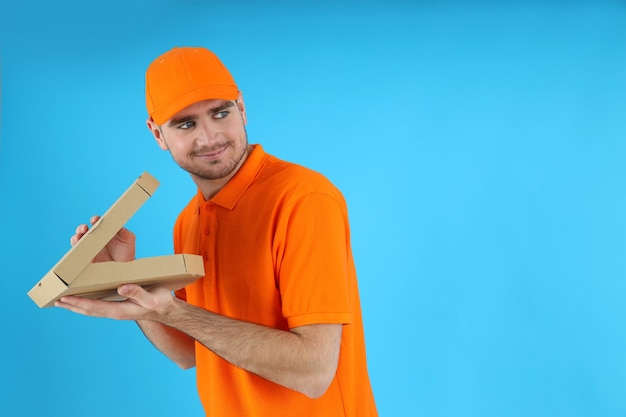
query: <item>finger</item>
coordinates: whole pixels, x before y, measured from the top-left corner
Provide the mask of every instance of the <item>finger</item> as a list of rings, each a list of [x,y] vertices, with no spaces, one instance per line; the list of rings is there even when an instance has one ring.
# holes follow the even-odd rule
[[[94,300],[80,297],[72,296],[66,296],[55,302],[55,306],[61,308],[80,314],[93,317],[106,317],[101,313],[102,309],[99,309],[97,305],[99,300]]]
[[[133,303],[114,301],[106,301],[87,298],[76,296],[66,296],[55,302],[55,307],[62,308],[73,312],[79,314],[92,317],[107,318],[118,320],[137,320],[141,318],[144,311],[141,307]]]
[[[75,234],[77,235],[81,235],[85,234],[88,230],[88,226],[86,224],[82,224],[76,227]]]
[[[83,225],[80,225],[76,228],[75,233],[70,239],[70,243],[72,246],[76,244],[81,237],[86,233],[88,229],[87,225],[81,224]]]
[[[91,217],[90,222],[93,226],[100,218],[100,216],[99,215],[95,215]]]

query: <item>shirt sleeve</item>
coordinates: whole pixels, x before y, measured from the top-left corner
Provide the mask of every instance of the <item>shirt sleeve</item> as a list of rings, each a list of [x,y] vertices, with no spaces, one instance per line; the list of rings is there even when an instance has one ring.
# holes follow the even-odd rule
[[[304,196],[287,209],[280,221],[277,258],[279,262],[278,276],[279,288],[283,303],[283,314],[287,320],[290,328],[311,324],[328,323],[339,323],[344,324],[352,322],[352,312],[350,307],[348,279],[353,266],[349,238],[349,226],[345,202],[329,194],[313,192]]]

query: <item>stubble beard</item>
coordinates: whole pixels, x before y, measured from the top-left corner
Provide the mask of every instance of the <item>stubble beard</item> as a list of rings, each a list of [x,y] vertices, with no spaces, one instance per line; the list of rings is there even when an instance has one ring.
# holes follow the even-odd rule
[[[221,168],[217,168],[218,165],[222,163],[222,161],[213,161],[209,162],[209,167],[186,164],[176,161],[179,166],[193,176],[205,180],[218,180],[227,177],[240,167],[242,160],[247,156],[248,144],[247,132],[244,132],[245,136],[245,142],[240,154],[235,158],[229,161]],[[213,149],[203,149],[195,151],[196,153],[209,152]],[[218,149],[221,148],[224,144],[220,144],[212,148]],[[232,147],[234,144],[233,140],[226,143]],[[193,160],[193,153],[190,155]]]

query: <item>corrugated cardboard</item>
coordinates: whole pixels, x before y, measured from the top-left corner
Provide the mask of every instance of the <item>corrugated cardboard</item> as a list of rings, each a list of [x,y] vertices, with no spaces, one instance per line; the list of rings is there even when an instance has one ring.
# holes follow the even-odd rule
[[[92,263],[91,261],[153,193],[160,183],[148,173],[144,172],[118,199],[90,230],[60,259],[28,293],[29,297],[41,308],[51,306],[64,295],[79,295],[92,298],[109,299],[117,299],[116,288],[123,283],[137,283],[147,288],[158,285],[174,290],[181,288],[196,280],[204,275],[204,264],[201,256],[185,254],[163,256],[139,259],[131,262],[108,262]]]

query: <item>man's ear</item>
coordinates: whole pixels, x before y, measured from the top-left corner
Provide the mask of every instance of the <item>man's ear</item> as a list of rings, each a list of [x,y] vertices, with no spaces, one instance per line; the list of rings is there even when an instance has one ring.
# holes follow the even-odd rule
[[[246,109],[243,97],[243,94],[240,90],[239,95],[237,100],[236,100],[238,108],[242,117],[243,123],[245,125],[247,124],[247,120]]]
[[[156,141],[159,147],[163,150],[169,150],[169,149],[165,141],[164,141],[162,133],[160,127],[150,118],[148,118],[146,122],[148,128],[152,134]]]

